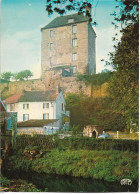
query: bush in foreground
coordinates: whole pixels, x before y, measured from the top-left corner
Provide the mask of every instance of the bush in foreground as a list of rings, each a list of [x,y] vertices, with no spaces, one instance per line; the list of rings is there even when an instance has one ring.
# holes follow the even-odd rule
[[[124,178],[128,178],[134,181],[138,181],[138,154],[126,151],[127,152],[117,151],[106,151],[80,150],[64,150],[53,149],[52,151],[45,154],[41,159],[39,154],[32,161],[24,158],[23,156],[17,155],[11,157],[8,163],[9,169],[15,170],[25,170],[25,169],[29,172],[30,170],[34,171],[38,173],[54,174],[61,175],[66,175],[75,177],[79,177],[97,179],[109,181],[119,181]]]

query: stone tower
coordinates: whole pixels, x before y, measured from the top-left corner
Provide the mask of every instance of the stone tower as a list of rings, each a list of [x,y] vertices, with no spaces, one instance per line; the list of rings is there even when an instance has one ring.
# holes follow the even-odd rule
[[[74,13],[73,15],[61,16],[56,18],[51,22],[47,25],[41,29],[42,34],[41,51],[41,60],[42,78],[45,78],[50,75],[57,74],[61,77],[74,77],[77,73],[84,74],[96,74],[96,48],[95,43],[96,35],[94,30],[89,21],[88,17],[84,16],[83,14],[79,15]]]

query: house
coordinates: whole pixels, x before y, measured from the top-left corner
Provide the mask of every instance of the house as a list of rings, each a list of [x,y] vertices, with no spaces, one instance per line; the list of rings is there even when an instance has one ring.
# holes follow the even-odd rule
[[[16,113],[12,113],[8,112],[6,107],[5,105],[2,101],[1,99],[0,102],[0,119],[1,133],[5,133],[9,131],[6,130],[12,130],[13,127],[13,130],[16,130],[17,121],[16,118],[17,120],[17,115]]]
[[[7,105],[7,110],[11,112],[17,112],[17,121],[19,122],[21,121],[46,119],[57,119],[61,121],[62,124],[62,114],[66,115],[65,114],[66,112],[65,107],[66,105],[64,97],[62,91],[59,89],[55,90],[41,91],[26,91],[22,94],[16,94],[10,97],[5,100]]]
[[[61,76],[74,76],[79,73],[84,74],[96,74],[96,44],[95,42],[96,38],[96,34],[90,22],[88,17],[82,14],[75,14],[57,17],[47,25],[41,28],[42,35],[41,48],[41,62],[42,74],[42,78],[46,77],[46,74],[50,71],[57,70],[59,73],[61,69]]]
[[[84,128],[83,132],[83,136],[86,137],[88,137],[99,138],[97,137],[103,133],[103,131],[101,127],[96,125],[88,125]]]
[[[58,132],[60,128],[60,120],[56,119],[40,119],[36,120],[31,120],[19,122],[17,124],[17,135],[28,134],[28,135],[41,134],[49,135],[54,134]]]

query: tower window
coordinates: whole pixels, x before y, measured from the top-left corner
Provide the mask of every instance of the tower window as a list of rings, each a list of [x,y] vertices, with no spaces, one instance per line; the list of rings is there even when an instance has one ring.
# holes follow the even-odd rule
[[[53,57],[50,57],[50,64],[53,64]]]
[[[72,53],[72,61],[76,61],[77,59],[77,53]]]
[[[73,73],[76,73],[77,71],[77,67],[75,65],[73,68]]]
[[[74,25],[72,27],[72,34],[78,33],[77,32],[77,27],[78,26]]]
[[[50,38],[53,37],[53,30],[50,30]]]
[[[77,39],[75,38],[73,39],[72,40],[72,47],[76,47],[77,45]]]
[[[50,51],[54,50],[53,49],[53,43],[50,43]]]

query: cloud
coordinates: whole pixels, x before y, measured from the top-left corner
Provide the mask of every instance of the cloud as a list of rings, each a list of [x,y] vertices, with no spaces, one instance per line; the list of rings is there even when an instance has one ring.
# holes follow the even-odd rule
[[[38,31],[34,30],[32,31],[21,31],[16,33],[12,35],[4,35],[1,40],[1,62],[2,66],[1,64],[2,73],[4,71],[8,71],[15,72],[20,71],[25,69],[29,69],[31,70],[37,66],[35,65],[40,63],[40,43],[41,45],[40,37]]]

